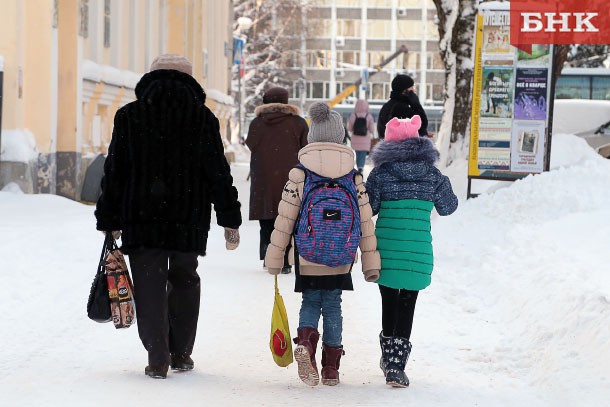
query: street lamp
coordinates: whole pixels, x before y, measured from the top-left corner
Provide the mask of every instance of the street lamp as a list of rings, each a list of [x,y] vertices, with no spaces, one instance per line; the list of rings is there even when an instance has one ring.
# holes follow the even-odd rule
[[[245,62],[244,55],[247,37],[246,33],[251,27],[253,23],[252,19],[245,17],[239,17],[237,20],[238,29],[237,35],[234,39],[234,63],[238,65],[238,96],[239,94],[238,107],[239,133],[239,141],[243,144],[244,136],[243,132],[244,122],[244,108],[243,104],[245,97],[245,87],[242,87],[242,80],[245,70]]]

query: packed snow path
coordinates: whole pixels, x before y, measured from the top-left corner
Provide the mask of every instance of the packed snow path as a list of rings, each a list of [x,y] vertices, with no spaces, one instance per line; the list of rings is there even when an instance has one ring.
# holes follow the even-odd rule
[[[379,368],[380,299],[376,284],[365,283],[357,264],[353,278],[356,291],[343,294],[345,355],[341,361],[341,385],[310,388],[298,380],[295,363],[285,369],[274,366],[268,346],[274,279],[263,271],[258,256],[258,223],[247,221],[248,196],[247,163],[232,165],[245,220],[241,230],[241,247],[232,253],[225,250],[221,227],[212,226],[207,257],[199,259],[203,288],[199,329],[194,352],[195,371],[169,374],[167,380],[153,380],[142,374],[147,360],[135,327],[117,332],[110,324],[96,324],[86,318],[85,304],[104,237],[94,229],[93,208],[55,196],[0,192],[0,272],[5,286],[0,301],[4,316],[0,333],[1,351],[0,404],[26,406],[160,406],[165,405],[214,406],[408,405],[415,406],[605,406],[610,398],[610,277],[607,253],[610,240],[610,162],[597,157],[581,139],[555,136],[552,172],[520,181],[472,201],[464,201],[465,163],[458,163],[448,170],[461,201],[457,213],[447,218],[435,217],[432,224],[436,259],[432,285],[419,295],[412,338],[413,352],[406,369],[412,383],[408,389],[389,389]],[[293,292],[293,275],[281,275],[280,288],[288,310],[292,333],[296,333],[300,295]]]

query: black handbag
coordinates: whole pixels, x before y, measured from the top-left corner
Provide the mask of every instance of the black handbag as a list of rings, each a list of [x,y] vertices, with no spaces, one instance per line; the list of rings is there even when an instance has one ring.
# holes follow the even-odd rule
[[[98,265],[98,269],[92,284],[87,304],[87,314],[90,319],[96,322],[103,323],[112,321],[110,300],[108,286],[107,277],[105,267],[106,258],[108,253],[112,248],[113,240],[111,232],[107,232],[102,251]]]

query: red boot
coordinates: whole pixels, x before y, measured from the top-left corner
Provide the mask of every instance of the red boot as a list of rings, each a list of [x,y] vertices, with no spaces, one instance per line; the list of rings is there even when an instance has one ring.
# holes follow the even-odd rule
[[[316,328],[305,327],[303,328],[298,328],[298,337],[293,339],[297,345],[293,352],[298,365],[298,374],[300,379],[306,384],[311,386],[315,386],[319,384],[319,375],[315,359],[316,348],[319,338],[319,334]]]
[[[322,364],[322,384],[332,386],[339,384],[339,370],[341,356],[345,354],[342,346],[338,347],[330,347],[323,343]]]

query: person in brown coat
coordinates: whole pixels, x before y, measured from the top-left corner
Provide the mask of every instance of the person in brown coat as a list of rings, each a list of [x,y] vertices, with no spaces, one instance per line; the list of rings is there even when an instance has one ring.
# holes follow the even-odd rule
[[[339,362],[343,354],[341,296],[343,290],[353,290],[351,274],[356,252],[347,256],[347,262],[334,262],[335,266],[325,265],[333,263],[332,259],[349,254],[348,245],[352,236],[347,239],[347,243],[338,238],[351,232],[333,234],[344,224],[360,219],[359,244],[362,255],[362,270],[366,281],[373,282],[378,279],[381,260],[378,252],[372,213],[362,176],[354,170],[355,159],[353,149],[342,144],[344,132],[341,116],[322,103],[314,103],[309,110],[311,121],[308,138],[309,144],[297,154],[302,165],[290,171],[279,206],[279,213],[265,259],[270,273],[278,275],[283,265],[285,252],[292,237],[298,242],[300,237],[295,235],[295,223],[299,225],[298,233],[313,233],[314,251],[305,244],[299,244],[295,249],[297,253],[288,257],[295,260],[296,292],[302,292],[302,303],[299,317],[298,344],[294,351],[300,379],[310,386],[318,385],[320,378],[316,364],[315,353],[319,335],[317,328],[320,316],[323,316],[322,383],[326,385],[335,385],[339,383]],[[349,191],[345,196],[354,204],[344,211],[339,206],[338,200],[320,195],[331,189]],[[329,259],[320,259],[325,264],[315,263],[309,254],[324,252],[324,248],[332,252]],[[309,223],[309,227],[302,232],[300,218]],[[316,222],[322,212],[324,225]],[[306,209],[301,211],[302,202],[309,202]],[[337,221],[331,228],[327,222]]]
[[[307,144],[308,127],[306,121],[299,115],[300,111],[297,106],[288,104],[288,93],[284,88],[274,87],[265,92],[263,99],[263,104],[255,109],[255,117],[250,125],[246,142],[251,152],[250,171],[251,180],[250,191],[250,203],[249,220],[259,220],[260,226],[260,260],[264,260],[265,254],[269,243],[275,220],[278,214],[278,205],[281,199],[283,186],[290,170],[298,164],[298,151]],[[286,257],[282,269],[282,273],[290,273],[291,267]]]

